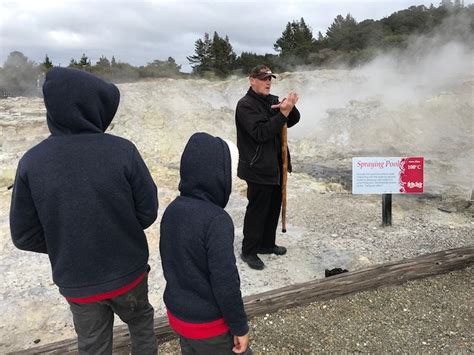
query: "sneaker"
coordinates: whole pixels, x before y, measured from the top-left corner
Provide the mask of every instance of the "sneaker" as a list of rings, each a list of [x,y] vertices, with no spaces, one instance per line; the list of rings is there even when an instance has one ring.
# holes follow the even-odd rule
[[[248,264],[250,268],[258,270],[262,270],[264,268],[264,264],[262,260],[255,254],[251,254],[247,255],[241,254],[241,256],[242,260]]]
[[[263,247],[259,248],[258,253],[261,254],[269,254],[282,255],[286,254],[287,250],[286,247],[274,245],[276,246],[265,248]]]

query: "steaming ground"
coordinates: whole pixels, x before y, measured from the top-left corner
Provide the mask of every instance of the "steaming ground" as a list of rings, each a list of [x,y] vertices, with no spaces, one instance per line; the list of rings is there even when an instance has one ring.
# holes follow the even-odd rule
[[[289,177],[288,200],[288,233],[277,235],[277,242],[288,247],[288,254],[282,257],[261,256],[267,266],[264,271],[250,270],[239,258],[243,218],[246,203],[244,183],[237,179],[233,180],[233,192],[227,209],[233,218],[236,229],[235,247],[244,296],[300,282],[323,277],[325,268],[341,267],[354,270],[431,252],[474,244],[473,208],[471,203],[473,147],[472,138],[474,76],[456,74],[438,81],[434,87],[429,87],[428,82],[418,80],[415,87],[392,72],[389,89],[379,85],[380,79],[365,68],[353,71],[325,70],[284,74],[274,84],[274,92],[283,96],[290,88],[301,92],[299,107],[302,114],[302,123],[290,131],[290,144],[295,172]],[[247,89],[246,79],[234,79],[218,82],[164,79],[156,81],[120,85],[122,97],[120,107],[109,133],[123,136],[135,142],[151,170],[159,189],[160,211],[157,222],[147,231],[151,254],[150,298],[158,316],[164,315],[162,297],[164,282],[158,254],[159,222],[166,206],[177,194],[179,157],[189,136],[196,131],[205,131],[235,142],[234,105]],[[53,284],[47,256],[15,250],[10,240],[8,215],[11,192],[7,187],[12,184],[18,158],[30,147],[47,135],[44,107],[40,99],[19,98],[0,100],[1,156],[0,183],[0,264],[2,268],[0,283],[0,353],[36,346],[35,339],[39,345],[75,336],[67,305]],[[426,158],[426,197],[394,195],[393,227],[381,228],[381,197],[377,195],[351,195],[350,190],[350,161],[352,156],[389,156],[420,155]],[[400,96],[395,98],[396,82],[403,83]]]

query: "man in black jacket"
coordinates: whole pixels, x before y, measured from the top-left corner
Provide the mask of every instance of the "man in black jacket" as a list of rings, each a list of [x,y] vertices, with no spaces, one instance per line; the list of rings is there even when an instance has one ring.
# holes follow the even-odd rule
[[[264,269],[264,264],[257,254],[271,254],[282,255],[286,254],[286,248],[275,244],[276,232],[281,206],[282,197],[280,184],[282,176],[281,135],[282,128],[286,122],[289,128],[299,121],[300,115],[295,105],[298,100],[298,95],[294,92],[289,92],[288,96],[280,102],[278,97],[270,94],[272,79],[276,77],[266,65],[257,65],[250,73],[250,87],[246,95],[239,100],[236,109],[237,143],[239,151],[238,176],[247,182],[248,187],[247,192],[248,204],[245,215],[243,233],[242,258],[251,268],[259,270]],[[290,157],[288,152],[288,171],[291,171]]]
[[[114,312],[129,326],[133,354],[156,354],[157,346],[153,326],[154,311],[148,300],[147,276],[148,272],[148,246],[144,230],[156,220],[158,207],[157,190],[150,174],[136,147],[128,140],[104,133],[114,117],[119,104],[120,94],[117,87],[90,74],[76,69],[54,68],[46,75],[43,91],[47,115],[47,123],[52,135],[26,152],[19,162],[12,197],[10,216],[10,226],[13,243],[18,249],[48,254],[52,268],[53,279],[59,290],[69,303],[78,337],[79,354],[111,354]]]

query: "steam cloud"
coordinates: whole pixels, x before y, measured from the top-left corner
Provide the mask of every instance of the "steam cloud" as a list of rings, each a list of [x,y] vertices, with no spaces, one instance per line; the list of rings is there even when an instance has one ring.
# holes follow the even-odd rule
[[[382,53],[369,63],[359,68],[336,71],[319,70],[302,73],[299,90],[301,98],[298,105],[303,114],[302,122],[291,130],[290,138],[309,140],[324,157],[367,155],[376,156],[420,155],[425,157],[427,161],[425,178],[429,185],[428,192],[440,193],[449,188],[451,194],[458,194],[469,198],[473,184],[472,160],[474,162],[473,132],[474,104],[472,95],[474,87],[473,35],[470,29],[469,19],[462,16],[452,16],[445,21],[436,32],[425,36],[412,37],[406,49]]]
[[[322,121],[328,117],[328,110],[344,107],[353,101],[377,100],[388,109],[394,109],[403,105],[415,105],[457,85],[472,79],[474,71],[474,53],[472,45],[474,41],[474,36],[470,28],[469,18],[460,15],[448,17],[438,28],[436,32],[425,36],[411,37],[408,46],[405,50],[396,50],[386,53],[381,53],[372,61],[362,67],[350,70],[342,74],[334,71],[332,77],[328,75],[327,71],[316,71],[307,73],[308,77],[300,88],[295,88],[301,93],[301,99],[299,105],[311,119],[304,122],[294,131],[300,135],[305,135],[318,129]]]

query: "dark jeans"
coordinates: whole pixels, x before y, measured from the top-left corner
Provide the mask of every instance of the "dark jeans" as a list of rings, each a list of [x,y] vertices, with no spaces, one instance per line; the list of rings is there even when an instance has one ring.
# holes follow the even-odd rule
[[[148,300],[148,291],[147,274],[142,281],[133,289],[121,295],[114,298],[90,303],[77,303],[68,301],[73,317],[75,329],[78,336],[78,344],[79,354],[84,355],[93,355],[112,354],[113,325],[114,321],[114,313],[118,315],[122,321],[128,325],[131,341],[131,353],[135,355],[156,355],[158,350],[154,329],[154,310]]]
[[[258,249],[261,247],[267,248],[275,246],[276,233],[281,207],[282,197],[281,186],[277,185],[266,185],[249,182],[247,180],[247,195],[248,203],[244,220],[243,234],[244,234],[242,249],[244,255],[256,254]]]
[[[181,351],[182,355],[232,355],[236,354],[232,351],[233,345],[233,337],[229,332],[224,334],[214,337],[203,339],[191,339],[180,336],[180,341]],[[242,353],[245,355],[252,355],[253,353],[249,346],[246,352]]]

